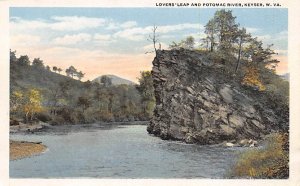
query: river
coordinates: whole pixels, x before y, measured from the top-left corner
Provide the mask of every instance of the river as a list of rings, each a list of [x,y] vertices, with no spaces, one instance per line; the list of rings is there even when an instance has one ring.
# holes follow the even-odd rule
[[[145,125],[133,125],[103,126],[96,124],[91,125],[84,125],[60,126],[44,131],[31,134],[11,134],[9,138],[14,140],[37,141],[41,141],[48,147],[47,151],[39,155],[18,160],[10,161],[10,178],[72,178],[76,177],[101,178],[226,178],[231,167],[236,159],[239,152],[244,151],[244,148],[228,148],[213,146],[202,146],[173,141],[165,141],[147,134]]]

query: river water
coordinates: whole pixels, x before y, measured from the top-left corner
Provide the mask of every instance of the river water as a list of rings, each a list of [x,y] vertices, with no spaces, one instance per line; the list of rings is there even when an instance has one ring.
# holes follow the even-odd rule
[[[10,178],[72,178],[76,177],[103,178],[226,178],[231,167],[236,159],[239,152],[244,151],[244,148],[228,148],[213,146],[202,146],[170,141],[165,141],[147,134],[145,125],[130,125],[108,126],[103,127],[97,124],[92,125],[72,126],[65,126],[55,127],[46,131],[40,132],[33,134],[11,134],[9,138],[14,140],[37,141],[41,141],[48,147],[47,151],[39,155],[28,158],[10,161]]]

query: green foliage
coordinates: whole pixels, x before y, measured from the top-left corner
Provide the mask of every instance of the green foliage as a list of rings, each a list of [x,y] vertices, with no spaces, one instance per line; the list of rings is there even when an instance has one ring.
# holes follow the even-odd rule
[[[74,78],[75,75],[76,77],[77,70],[74,66],[70,66],[69,68],[65,70],[67,76]]]
[[[35,89],[30,89],[26,91],[13,91],[10,98],[11,108],[10,106],[11,114],[14,114],[18,116],[22,116],[24,117],[26,122],[29,122],[33,120],[35,115],[43,110],[43,108],[41,104],[42,100],[41,95],[39,90]]]
[[[19,57],[18,60],[18,64],[22,66],[29,66],[30,65],[30,61],[28,56],[27,55],[23,55]]]
[[[43,62],[40,58],[34,58],[33,63],[32,61],[32,66],[36,68],[44,69],[45,68]]]
[[[238,30],[238,25],[235,21],[236,17],[232,16],[232,11],[229,10],[227,11],[223,9],[215,12],[214,17],[211,19],[209,21],[205,26],[205,32],[207,36],[204,41],[205,41],[208,49],[209,47],[211,52],[212,51],[216,48],[223,52],[230,53],[232,52],[233,46],[233,42],[236,38],[236,34]]]
[[[154,90],[152,76],[150,71],[142,71],[141,73],[141,77],[137,80],[139,80],[139,85],[137,88],[141,94],[143,112],[145,116],[150,117],[153,115],[153,112],[155,104]]]
[[[18,60],[16,56],[16,51],[11,51],[10,49],[10,63],[16,63]]]
[[[77,73],[77,77],[80,81],[84,76],[84,72],[83,74],[81,70],[80,72]]]
[[[245,28],[239,28],[239,24],[235,22],[236,17],[232,16],[232,11],[222,10],[216,10],[213,18],[211,18],[205,26],[205,30],[206,38],[203,39],[203,44],[210,53],[206,56],[216,64],[220,64],[224,65],[224,72],[231,74],[244,85],[256,90],[264,91],[265,89],[271,97],[279,97],[278,91],[268,91],[273,86],[267,83],[272,79],[279,79],[275,75],[275,69],[279,60],[274,59],[273,55],[276,54],[272,48],[271,50],[272,45],[263,48],[263,42],[251,36]]]
[[[11,74],[11,79],[10,83],[11,91],[10,108],[11,118],[27,118],[28,122],[38,120],[55,124],[76,123],[87,123],[101,121],[122,121],[145,120],[150,119],[150,114],[153,109],[154,102],[147,99],[142,100],[141,93],[137,90],[135,85],[128,85],[124,84],[118,85],[114,85],[109,77],[104,76],[101,84],[96,82],[87,81],[83,82],[50,71],[50,67],[46,68],[36,68],[39,63],[36,58],[36,63],[25,67],[18,63],[18,58],[14,61],[12,57],[10,76]],[[80,71],[78,72],[75,67],[67,69],[73,72],[73,77],[77,77],[80,79],[85,75]],[[34,96],[39,102],[29,102]],[[59,72],[59,68],[54,66],[52,71]],[[11,52],[11,56],[15,56],[15,52]],[[26,110],[24,107],[26,104]],[[140,112],[144,110],[146,112]],[[25,117],[27,111],[27,117]],[[38,92],[32,91],[37,90]]]
[[[259,149],[250,150],[242,154],[241,155],[238,161],[234,167],[233,166],[232,175],[237,177],[256,178],[288,178],[289,173],[288,162],[288,134],[274,134],[268,137],[268,141],[266,147]]]
[[[103,87],[108,87],[112,85],[112,81],[111,78],[107,77],[109,76],[104,75],[103,77],[102,75],[100,82],[105,86]]]
[[[55,66],[53,66],[52,69],[54,72],[57,72],[58,68]]]
[[[173,41],[172,44],[169,45],[169,48],[172,49],[179,49],[181,48],[190,50],[194,49],[195,41],[194,37],[190,36],[189,36],[184,40],[182,40],[178,43],[177,43]]]

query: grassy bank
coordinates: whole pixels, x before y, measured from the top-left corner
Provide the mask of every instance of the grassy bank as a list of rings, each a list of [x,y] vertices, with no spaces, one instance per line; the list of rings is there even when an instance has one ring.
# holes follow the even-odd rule
[[[14,141],[10,140],[10,160],[14,160],[23,158],[39,154],[45,151],[46,150],[46,146],[42,144],[38,143],[30,142],[18,141]]]
[[[232,175],[233,177],[246,178],[257,178],[261,179],[270,178],[281,179],[285,179],[289,177],[289,164],[288,166],[289,161],[288,134],[280,134],[276,133],[271,135],[267,138],[267,145],[263,148],[250,150],[242,154],[234,167],[233,166]]]

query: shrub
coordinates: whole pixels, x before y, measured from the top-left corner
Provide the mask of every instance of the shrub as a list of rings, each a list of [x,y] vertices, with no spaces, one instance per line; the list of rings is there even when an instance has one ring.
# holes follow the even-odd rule
[[[267,144],[265,148],[259,149],[250,150],[242,154],[237,162],[233,168],[232,172],[232,176],[235,177],[258,178],[288,178],[289,174],[288,159],[288,134],[277,134],[277,133],[269,136],[267,140]]]
[[[36,116],[37,119],[43,122],[47,122],[52,120],[51,116],[48,114],[44,112],[40,112],[42,113],[37,113]]]

